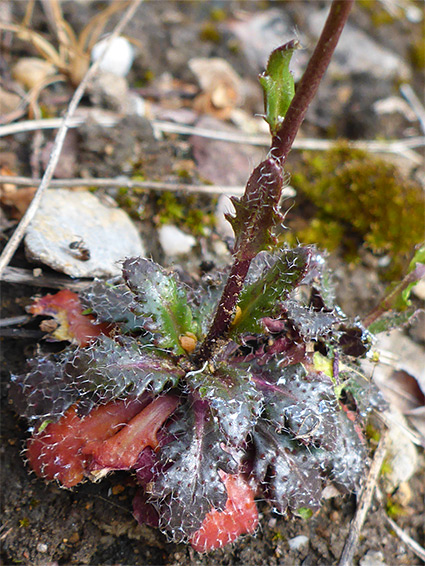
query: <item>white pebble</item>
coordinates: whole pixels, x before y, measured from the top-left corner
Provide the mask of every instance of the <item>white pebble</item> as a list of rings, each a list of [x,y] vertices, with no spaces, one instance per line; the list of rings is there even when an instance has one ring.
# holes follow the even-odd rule
[[[37,546],[37,551],[41,553],[46,553],[48,549],[48,546],[44,543],[39,543]]]
[[[106,38],[101,40],[93,47],[91,54],[92,61],[96,61],[103,53],[106,47],[106,52],[100,64],[100,69],[114,74],[123,77],[127,75],[134,61],[134,48],[126,38],[122,37],[118,37],[110,41],[108,47],[107,44],[110,39]]]
[[[164,225],[159,228],[159,237],[160,243],[166,255],[171,256],[188,254],[196,243],[195,239],[193,236],[186,234],[174,225]]]
[[[308,544],[309,540],[310,539],[306,536],[304,535],[300,535],[288,540],[288,543],[291,550],[299,550],[304,546]]]

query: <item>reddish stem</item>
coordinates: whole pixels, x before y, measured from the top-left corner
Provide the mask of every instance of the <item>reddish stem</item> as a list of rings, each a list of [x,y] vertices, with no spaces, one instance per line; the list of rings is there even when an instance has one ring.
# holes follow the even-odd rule
[[[282,165],[290,150],[299,128],[303,121],[308,108],[316,93],[321,80],[328,66],[351,9],[354,0],[334,0],[331,6],[329,14],[316,47],[305,72],[298,86],[294,97],[289,107],[281,128],[273,138],[270,152],[270,156]],[[223,292],[214,320],[202,345],[196,361],[200,365],[212,356],[218,340],[228,332],[239,296],[251,262],[252,258],[242,260],[235,259],[229,278]]]
[[[209,332],[202,345],[198,357],[198,362],[202,363],[211,357],[218,339],[226,334],[230,326],[233,316],[234,310],[251,262],[251,259],[240,260],[236,259],[233,265],[219,304],[216,313],[215,317]]]
[[[291,148],[297,133],[305,117],[308,107],[315,96],[322,78],[326,71],[353,4],[354,0],[334,0],[331,6],[329,14],[316,47],[288,109],[281,127],[272,140],[271,155],[282,163],[286,158]]]

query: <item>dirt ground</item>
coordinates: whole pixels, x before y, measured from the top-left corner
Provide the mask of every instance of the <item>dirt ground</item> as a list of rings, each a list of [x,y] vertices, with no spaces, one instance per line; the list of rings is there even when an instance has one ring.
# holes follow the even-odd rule
[[[356,507],[356,495],[329,498],[318,513],[308,520],[279,516],[263,502],[259,504],[261,519],[258,532],[210,555],[200,555],[184,545],[170,544],[157,530],[137,524],[130,511],[135,479],[123,473],[115,473],[98,483],[86,483],[71,492],[37,478],[26,465],[23,450],[28,433],[26,423],[18,419],[7,399],[10,374],[24,372],[25,360],[36,352],[41,334],[36,322],[4,332],[1,341],[1,472],[2,495],[1,560],[4,565],[20,564],[41,566],[75,564],[100,565],[176,565],[329,566],[338,563]],[[194,57],[219,57],[227,60],[242,79],[244,96],[240,105],[247,115],[261,114],[261,95],[256,82],[263,48],[272,48],[298,32],[310,54],[314,44],[311,21],[328,2],[252,2],[238,1],[177,2],[160,0],[143,4],[125,32],[136,40],[136,59],[127,78],[127,88],[150,104],[149,118],[187,120],[192,124],[223,124],[230,116],[225,109],[212,109],[199,94],[201,90],[187,62]],[[143,174],[143,179],[193,183],[244,184],[251,169],[265,151],[261,149],[173,134],[155,140],[145,118],[126,117],[114,98],[94,90],[82,101],[85,107],[99,106],[116,116],[118,125],[107,129],[91,122],[72,132],[70,146],[59,165],[65,177],[110,177]],[[377,113],[375,102],[399,96],[400,74],[418,93],[423,91],[423,71],[415,66],[412,54],[414,40],[421,37],[421,25],[405,10],[402,17],[392,15],[388,2],[358,2],[349,21],[373,43],[399,59],[394,74],[381,72],[383,57],[374,63],[366,60],[360,70],[346,54],[341,56],[346,71],[335,69],[326,79],[303,127],[301,135],[318,138],[399,139],[421,135],[420,123],[405,110]],[[180,264],[192,273],[199,272],[201,263],[209,260],[220,266],[231,258],[211,222],[217,200],[207,195],[177,200],[177,212],[154,192],[125,193],[116,188],[103,190],[131,215],[144,238],[147,254],[165,265]],[[398,538],[385,519],[390,496],[381,485],[382,496],[373,503],[362,531],[354,563],[362,566],[420,565],[420,559]],[[385,288],[374,262],[366,253],[362,262],[348,266],[336,252],[332,257],[339,302],[347,314],[361,316],[368,312]],[[207,230],[192,229],[198,242],[189,255],[175,259],[160,248],[157,230],[163,216],[171,214],[172,220],[188,231],[185,221],[189,208],[201,209]],[[400,506],[395,522],[422,546],[425,541],[424,525],[425,471],[423,451],[419,451],[419,468],[408,484],[409,495]],[[33,132],[0,138],[0,165],[6,165],[17,174],[30,176],[34,171],[32,158],[34,154]],[[2,283],[2,318],[23,315],[31,297],[51,290],[26,284]],[[60,83],[44,92],[39,100],[45,114],[61,116],[73,91],[68,83]],[[105,3],[65,1],[64,14],[76,31]],[[19,58],[33,53],[25,42],[15,42],[5,58],[5,76],[10,78],[10,68]],[[33,27],[50,35],[41,9],[37,5],[33,17]],[[411,176],[423,174],[421,168],[398,156],[393,158]],[[423,319],[406,333],[417,343],[424,345]],[[32,270],[21,246],[10,265]],[[22,19],[26,2],[11,2],[11,18]],[[211,176],[211,154],[220,161],[219,180]],[[54,132],[43,132],[42,149],[53,139]],[[13,231],[12,224],[2,231],[2,246]],[[294,537],[305,536],[299,549],[292,549]],[[294,150],[290,163],[295,166],[300,155]],[[421,3],[404,2],[421,12]],[[10,208],[4,217],[10,222]],[[250,29],[245,22],[256,22]]]

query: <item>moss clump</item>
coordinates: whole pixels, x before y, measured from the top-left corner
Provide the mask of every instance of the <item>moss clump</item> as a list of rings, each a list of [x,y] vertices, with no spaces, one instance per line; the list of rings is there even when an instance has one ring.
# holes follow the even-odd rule
[[[196,196],[176,196],[174,193],[166,191],[161,194],[158,198],[156,204],[158,212],[157,217],[160,224],[166,224],[170,223],[186,229],[195,235],[205,235],[205,228],[214,226],[214,215],[204,212]]]
[[[222,40],[222,36],[215,23],[216,22],[205,22],[202,26],[200,31],[199,36],[202,41],[208,41],[214,43],[218,43]]]
[[[411,62],[414,67],[419,70],[425,70],[425,34],[420,37],[412,42],[410,46],[409,53]]]
[[[372,24],[376,27],[393,24],[396,20],[396,17],[389,12],[386,8],[379,3],[374,0],[359,0],[358,4],[363,10],[369,14]],[[403,15],[400,9],[400,18]]]
[[[394,165],[362,150],[352,148],[346,143],[340,143],[327,152],[305,154],[300,168],[292,177],[292,185],[315,205],[315,213],[308,227],[298,231],[295,237],[304,242],[313,242],[332,251],[342,244],[350,259],[353,253],[358,250],[359,245],[364,245],[375,254],[388,254],[392,260],[387,271],[387,277],[398,276],[409,258],[415,245],[424,239],[425,227],[424,208],[425,204],[424,195],[420,185],[403,177]]]

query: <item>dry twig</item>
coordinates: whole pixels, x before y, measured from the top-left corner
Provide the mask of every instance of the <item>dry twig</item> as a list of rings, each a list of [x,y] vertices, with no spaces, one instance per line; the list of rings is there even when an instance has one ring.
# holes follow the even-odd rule
[[[385,430],[382,434],[380,441],[376,450],[374,456],[366,481],[359,495],[357,508],[355,516],[351,522],[349,531],[339,563],[339,566],[352,566],[353,562],[353,558],[356,551],[362,527],[371,504],[373,495],[383,462],[387,452],[388,432]]]
[[[400,86],[400,91],[406,100],[409,104],[416,115],[421,126],[422,132],[425,132],[425,109],[422,103],[412,88],[409,84],[404,84]]]
[[[222,193],[237,196],[241,196],[244,192],[245,186],[190,185],[182,183],[152,181],[143,181],[133,180],[124,176],[116,178],[81,178],[59,179],[52,180],[48,186],[52,188],[98,187],[96,188],[123,187],[130,189],[137,189],[161,191],[181,191],[187,193],[217,195]],[[4,176],[0,175],[0,183],[9,183],[18,186],[33,186],[38,184],[40,180],[27,177]]]
[[[386,514],[385,516],[386,520],[399,538],[412,552],[422,560],[425,561],[425,549],[421,546],[413,539],[402,529],[390,518]]]
[[[81,291],[91,283],[93,279],[85,280],[72,279],[65,276],[49,274],[34,275],[33,271],[28,269],[12,267],[6,267],[0,277],[0,280],[10,283],[30,285],[34,287],[41,287],[57,289],[67,289],[75,291]]]
[[[45,190],[49,184],[55,170],[63,145],[67,131],[69,127],[68,122],[74,113],[90,80],[91,80],[97,71],[102,60],[101,56],[91,66],[85,75],[75,92],[71,100],[56,137],[50,158],[41,182],[28,209],[5,248],[0,258],[0,276],[13,256],[29,225],[35,214]],[[132,17],[142,0],[133,0],[112,33],[109,38],[109,42],[119,35],[125,26]]]
[[[153,119],[151,123],[156,132],[169,133],[176,133],[182,135],[190,135],[232,143],[245,144],[266,147],[270,145],[269,136],[237,134],[217,131]],[[402,140],[372,140],[350,141],[351,147],[362,149],[375,153],[399,154],[417,164],[422,163],[423,159],[413,149],[425,146],[425,136],[418,136]],[[63,121],[59,117],[41,120],[29,120],[0,126],[0,137],[19,133],[32,131],[36,129],[57,129]],[[335,141],[331,140],[307,138],[299,138],[294,141],[293,149],[302,150],[324,151],[333,147]],[[119,117],[102,118],[98,123],[106,127],[112,127],[118,123]],[[82,117],[74,117],[68,121],[68,127],[73,128],[81,126],[86,120]]]

